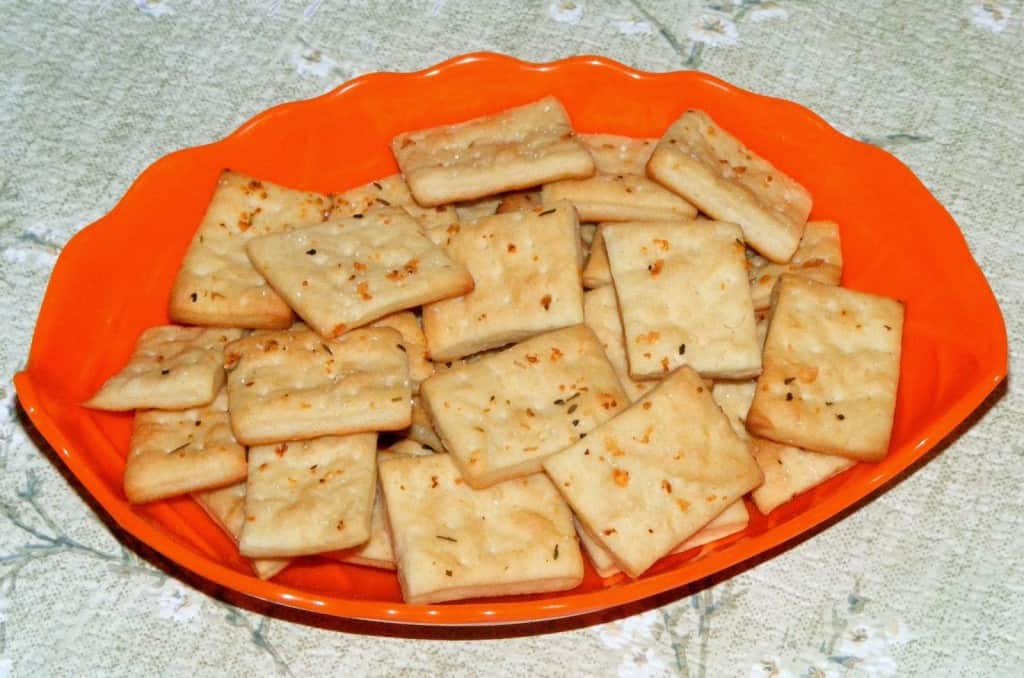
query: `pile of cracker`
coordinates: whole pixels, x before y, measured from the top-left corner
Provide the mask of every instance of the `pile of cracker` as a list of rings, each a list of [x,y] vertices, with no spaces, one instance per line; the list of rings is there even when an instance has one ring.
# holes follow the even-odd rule
[[[134,503],[191,493],[237,543],[260,577],[272,577],[296,557],[320,554],[366,566],[396,569],[406,602],[417,603],[572,589],[582,581],[585,551],[599,575],[639,577],[661,558],[745,529],[749,516],[745,496],[764,514],[858,462],[885,456],[894,417],[904,312],[901,302],[839,287],[842,258],[837,224],[808,220],[812,199],[807,190],[697,110],[684,113],[659,140],[575,133],[560,102],[548,99],[465,123],[401,134],[391,142],[401,173],[332,196],[290,189],[230,171],[223,172],[173,285],[169,316],[178,324],[145,330],[129,362],[85,405],[105,410],[138,410],[124,477],[125,494]]]

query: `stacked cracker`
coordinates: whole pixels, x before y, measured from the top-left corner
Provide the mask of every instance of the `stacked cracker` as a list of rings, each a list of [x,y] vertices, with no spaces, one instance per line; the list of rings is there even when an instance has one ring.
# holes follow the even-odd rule
[[[841,288],[839,229],[832,222],[807,222],[812,200],[807,191],[698,111],[686,112],[660,140],[575,134],[559,101],[548,99],[470,122],[401,134],[391,144],[402,173],[330,197],[295,191],[226,171],[182,265],[171,299],[171,318],[197,327],[168,326],[144,332],[129,365],[86,404],[102,409],[140,409],[124,479],[130,501],[149,501],[191,491],[266,578],[298,556],[324,553],[356,564],[396,569],[406,602],[419,603],[570,589],[583,577],[582,543],[598,574],[640,576],[661,558],[743,531],[749,519],[745,495],[764,513],[861,460],[878,460],[887,450],[895,403],[904,310],[898,302]],[[400,440],[378,452],[378,435],[399,432]]]

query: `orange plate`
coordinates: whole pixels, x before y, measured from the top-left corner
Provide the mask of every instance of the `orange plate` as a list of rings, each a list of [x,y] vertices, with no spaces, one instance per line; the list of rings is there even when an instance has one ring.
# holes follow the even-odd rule
[[[319,98],[282,105],[261,113],[223,141],[170,154],[146,169],[114,209],[70,240],[56,264],[39,316],[27,368],[14,378],[19,397],[32,420],[78,479],[123,528],[179,564],[216,583],[260,599],[335,616],[400,622],[456,625],[510,623],[575,615],[642,599],[724,570],[797,536],[855,503],[909,466],[961,422],[1007,374],[1007,342],[1001,313],[955,222],[912,173],[890,154],[841,135],[809,110],[789,102],[757,95],[697,72],[643,73],[597,57],[577,57],[550,64],[532,64],[493,54],[471,54],[413,74],[380,73],[358,78]],[[553,94],[561,98],[579,131],[657,137],[687,108],[700,108],[809,189],[815,198],[814,218],[836,220],[841,226],[845,262],[844,286],[906,300],[907,311],[902,371],[891,451],[881,464],[862,463],[764,517],[755,511],[745,533],[662,561],[638,581],[603,581],[588,569],[583,585],[570,592],[435,605],[403,605],[394,574],[317,558],[302,559],[269,583],[254,578],[232,544],[188,497],[138,507],[127,503],[120,485],[132,416],[88,411],[79,405],[124,364],[141,329],[165,322],[171,282],[222,168],[227,167],[291,187],[329,192],[355,186],[397,171],[387,143],[398,132],[469,119]]]

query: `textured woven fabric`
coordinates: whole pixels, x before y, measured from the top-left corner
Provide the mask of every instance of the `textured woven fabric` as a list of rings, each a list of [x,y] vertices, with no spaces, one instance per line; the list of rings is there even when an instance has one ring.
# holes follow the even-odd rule
[[[1012,378],[949,440],[886,492],[808,539],[693,595],[681,592],[583,629],[555,624],[551,634],[504,639],[443,640],[443,632],[414,639],[372,635],[384,628],[340,622],[328,630],[240,608],[105,523],[43,442],[27,430],[15,404],[9,379],[24,363],[38,307],[54,260],[71,234],[108,211],[143,167],[167,152],[219,138],[273,103],[319,94],[362,72],[419,69],[459,53],[487,48],[535,61],[596,52],[651,71],[697,67],[749,89],[802,102],[844,132],[887,148],[909,165],[956,218],[1002,305],[1011,342],[1011,373],[1024,367],[1024,236],[1016,221],[1024,211],[1021,110],[1024,105],[1022,2],[972,2],[681,0],[521,2],[319,0],[205,3],[180,0],[77,0],[65,3],[9,2],[0,4],[0,517],[0,675],[211,675],[321,674],[538,675],[1020,675],[1024,584],[1021,499],[1024,476],[1024,393]]]

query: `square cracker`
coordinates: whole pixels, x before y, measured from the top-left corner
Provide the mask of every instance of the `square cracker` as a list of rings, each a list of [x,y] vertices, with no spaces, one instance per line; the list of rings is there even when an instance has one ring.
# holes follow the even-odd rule
[[[746,418],[755,393],[756,381],[741,382],[717,382],[713,389],[713,397],[729,418],[739,436],[749,441],[751,451],[764,475],[764,482],[752,491],[751,495],[759,510],[766,515],[783,503],[854,465],[855,461],[841,456],[813,452],[751,436],[746,429]]]
[[[594,164],[589,152],[575,137],[568,117],[560,102],[552,96],[533,103],[462,123],[400,134],[393,139],[391,147],[413,195],[419,204],[429,206],[473,199],[515,189],[527,188],[558,179],[587,177],[594,173]]]
[[[594,289],[604,285],[612,285],[612,277],[603,235],[603,228],[606,224],[598,224],[591,240],[585,267],[582,274],[582,280],[585,288]],[[704,217],[697,216],[696,218],[688,221],[705,222],[709,221]]]
[[[232,342],[226,349],[226,360],[229,367],[228,390],[232,428],[239,440],[249,445],[306,439],[327,435],[340,435],[368,431],[400,430],[410,424],[411,395],[406,354],[400,349],[401,335],[392,328],[371,328],[352,331],[335,340],[325,340],[309,329],[265,333]]]
[[[749,514],[741,498],[732,504],[691,537],[674,549],[671,554],[681,553],[705,544],[713,542],[745,529],[749,521]],[[580,541],[596,572],[603,578],[611,577],[621,571],[609,551],[603,547],[597,539],[588,533],[586,529],[579,521],[574,519]]]
[[[253,238],[323,221],[328,217],[332,204],[331,197],[315,193],[295,190],[226,170],[220,176],[212,199],[183,260],[172,289],[169,311],[172,321],[190,324],[225,327],[286,329],[292,322],[292,312],[288,305],[253,267],[246,254],[246,243]]]
[[[361,219],[351,218],[331,221],[253,240],[246,246],[252,263],[305,321],[323,336],[336,336],[394,312],[467,292],[473,288],[473,280],[464,267],[451,259],[446,252],[423,234],[417,221],[399,208],[371,212]]]
[[[504,213],[531,209],[542,205],[540,190],[530,189],[532,190],[515,191],[503,195],[501,201],[496,210],[496,213]]]
[[[682,198],[646,177],[624,174],[613,175],[597,174],[587,179],[569,179],[545,184],[541,193],[543,204],[550,205],[562,200],[568,201],[576,207],[580,221],[651,221],[695,218],[698,210]]]
[[[597,227],[597,224],[593,223],[581,223],[579,227],[582,253],[582,259],[585,263],[588,259],[590,254],[590,250]]]
[[[222,391],[212,403],[203,407],[177,411],[148,410],[139,412],[135,417],[129,451],[124,473],[124,491],[131,503],[143,503],[200,490],[225,486],[244,478],[246,474],[245,449],[232,435],[227,412],[227,398]]]
[[[823,284],[787,274],[776,284],[764,353],[764,368],[747,419],[747,428],[756,435],[802,448],[871,461],[879,460],[887,454],[893,422],[899,376],[904,309],[900,301]]]
[[[584,309],[585,323],[596,335],[624,391],[631,402],[635,401],[656,386],[657,382],[652,380],[634,380],[629,374],[623,331],[617,301],[614,290],[609,284],[600,288],[587,291],[584,295]]]
[[[210,329],[174,326],[159,326],[145,329],[139,337],[128,363],[116,374],[108,379],[94,396],[84,403],[86,407],[119,411],[150,408],[174,410],[206,405],[212,402],[224,383],[223,350],[226,344],[242,336],[242,331],[237,329]]]
[[[426,346],[426,341],[419,319],[413,311],[404,311],[386,316],[372,323],[371,327],[389,327],[398,331],[402,337],[402,345],[408,358],[410,379],[413,383],[413,390],[418,391],[418,384],[434,373],[434,365],[429,359]]]
[[[814,452],[756,437],[752,443],[753,454],[765,476],[765,482],[751,493],[753,499],[759,511],[766,515],[782,504],[853,466],[857,461],[841,456]]]
[[[650,393],[567,449],[544,460],[544,468],[587,529],[612,554],[616,564],[632,577],[637,577],[762,481],[761,473],[744,442],[735,433],[698,374],[684,365],[665,379]]]
[[[590,246],[590,253],[583,270],[581,279],[585,288],[592,289],[612,284],[611,272],[603,235],[603,224],[598,224],[593,236]]]
[[[453,205],[439,205],[435,207],[422,207],[415,202],[405,182],[400,174],[394,174],[348,190],[333,196],[334,206],[331,215],[334,219],[351,217],[393,207],[402,209],[421,223],[424,228],[441,227],[460,221]]]
[[[806,189],[745,146],[701,111],[687,111],[669,128],[655,150],[647,166],[648,175],[688,200],[713,218],[738,224],[743,228],[746,242],[772,261],[787,262],[797,248],[813,200]]]
[[[370,536],[366,542],[359,546],[335,554],[341,561],[372,567],[394,570],[396,566],[392,544],[388,528],[388,520],[382,492],[378,483],[371,516]],[[433,454],[435,450],[406,438],[398,442],[385,450],[380,450],[377,454],[377,464],[398,456],[420,456]]]
[[[751,437],[746,428],[746,419],[756,388],[756,380],[745,380],[741,381],[715,381],[712,390],[712,396],[716,403],[726,415],[738,436],[744,440],[750,441]]]
[[[633,223],[605,225],[603,234],[625,331],[626,346],[631,376],[639,379],[660,377],[681,365],[689,365],[706,377],[737,378],[755,376],[760,371],[760,356],[748,283],[742,233],[737,225],[718,222],[673,222]]]
[[[458,218],[458,222],[462,223],[475,220],[495,214],[498,208],[505,198],[501,195],[495,195],[482,198],[471,201],[456,203],[454,207]]]
[[[408,439],[428,447],[438,452],[446,451],[442,442],[435,431],[429,416],[423,406],[419,395],[414,395],[412,402],[411,422],[407,434]]]
[[[830,221],[808,221],[799,245],[791,260],[785,264],[778,264],[771,262],[756,254],[749,255],[750,261],[749,277],[751,286],[751,295],[755,310],[767,309],[770,305],[771,293],[779,277],[786,273],[802,276],[825,284],[839,285],[842,272],[842,256],[838,224]]]
[[[628,400],[596,336],[583,324],[535,337],[495,355],[437,374],[423,383],[421,389],[423,403],[439,436],[471,486],[480,488],[505,480],[538,472],[545,457],[567,447],[625,407]]]
[[[194,493],[193,497],[219,527],[237,543],[245,521],[245,508],[246,482],[243,481],[223,488]],[[270,579],[290,564],[290,559],[250,559],[249,563],[260,579]]]
[[[414,605],[469,598],[568,590],[582,581],[583,564],[569,509],[544,474],[535,474],[476,490],[465,483],[449,454],[394,458],[381,462],[379,471],[404,600]]]
[[[348,436],[327,436],[313,440],[254,446],[249,451],[244,524],[239,541],[241,554],[249,557],[272,558],[300,556],[342,549],[366,542],[370,535],[371,513],[375,494],[376,454],[376,433],[365,433]]]
[[[447,248],[450,255],[469,270],[475,283],[473,291],[465,295],[427,305],[423,310],[423,324],[430,354],[434,361],[445,361],[501,346],[541,333],[583,322],[582,291],[579,279],[580,244],[577,217],[571,205],[562,202],[559,206],[496,215],[446,231]]]
[[[659,139],[645,138],[637,138],[607,134],[579,134],[578,138],[591,154],[598,172],[614,175],[625,174],[645,176],[647,163]]]

